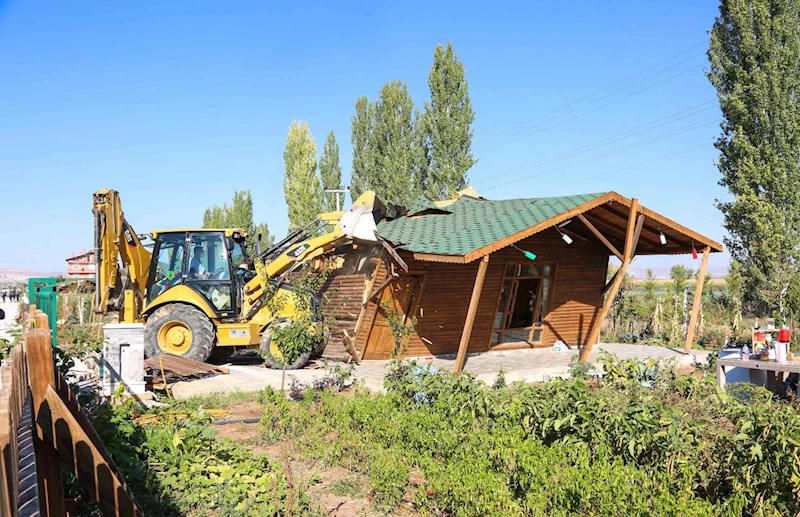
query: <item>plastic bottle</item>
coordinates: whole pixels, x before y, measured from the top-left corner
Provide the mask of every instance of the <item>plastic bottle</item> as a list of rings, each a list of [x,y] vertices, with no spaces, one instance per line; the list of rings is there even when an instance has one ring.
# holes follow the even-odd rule
[[[750,352],[748,345],[745,344],[742,348],[741,351],[741,360],[749,360]]]

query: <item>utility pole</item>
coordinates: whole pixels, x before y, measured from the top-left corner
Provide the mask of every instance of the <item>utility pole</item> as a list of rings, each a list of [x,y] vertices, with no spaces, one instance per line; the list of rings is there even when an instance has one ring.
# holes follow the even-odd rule
[[[323,192],[330,193],[336,193],[336,212],[341,211],[341,206],[339,194],[343,195],[349,192],[349,187],[347,186],[340,189],[327,189]]]

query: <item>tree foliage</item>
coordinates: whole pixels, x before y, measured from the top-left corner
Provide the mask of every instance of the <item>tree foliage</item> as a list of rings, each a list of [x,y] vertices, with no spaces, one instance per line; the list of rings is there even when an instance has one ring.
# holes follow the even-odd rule
[[[378,98],[370,102],[364,96],[356,101],[356,112],[352,120],[352,141],[354,150],[351,189],[355,198],[367,190],[374,190],[383,201],[409,206],[415,197],[416,193],[413,169],[415,161],[414,156],[414,105],[406,84],[400,81],[393,81],[384,85],[381,89]]]
[[[324,192],[324,190],[332,190],[341,188],[341,174],[342,170],[339,160],[339,145],[332,130],[329,134],[323,147],[323,153],[319,161],[319,170],[323,193],[323,207],[324,211],[332,211],[336,210],[336,204],[337,194]]]
[[[317,175],[316,144],[307,123],[303,121],[293,121],[290,126],[283,155],[285,164],[284,187],[285,200],[287,205],[290,231],[304,226],[316,218],[322,210],[322,194],[319,175]]]
[[[246,248],[250,257],[255,254],[258,235],[261,234],[261,248],[269,247],[274,241],[274,237],[270,234],[267,223],[255,224],[253,218],[253,203],[251,194],[249,190],[234,191],[232,204],[214,205],[205,209],[203,220],[203,228],[241,228],[247,231]]]
[[[406,84],[400,81],[387,82],[381,89],[378,98],[371,101],[365,96],[357,98],[352,119],[351,141],[353,148],[351,190],[355,198],[367,190],[373,190],[385,201],[409,206],[420,193],[425,193],[434,199],[446,198],[465,187],[468,169],[475,163],[471,148],[474,116],[463,65],[448,42],[446,48],[439,44],[434,53],[434,60],[428,78],[432,101],[424,103],[424,111],[415,108]]]
[[[734,260],[742,266],[746,298],[763,300],[775,308],[783,290],[797,283],[800,254],[800,149],[800,108],[800,4],[786,0],[723,0],[711,34],[709,56],[711,67],[706,76],[717,90],[723,116],[722,133],[715,144],[720,153],[717,165],[722,175],[720,182],[733,196],[733,201],[718,201],[717,205],[724,215],[729,236],[724,241]]]
[[[439,43],[434,52],[434,60],[428,76],[428,82],[432,101],[424,103],[425,110],[421,117],[420,129],[423,133],[423,143],[419,146],[429,154],[426,173],[422,182],[425,191],[435,199],[442,199],[454,194],[465,187],[467,183],[467,172],[476,162],[471,149],[473,133],[472,125],[475,116],[471,102],[464,67],[455,52],[450,42],[444,47]]]

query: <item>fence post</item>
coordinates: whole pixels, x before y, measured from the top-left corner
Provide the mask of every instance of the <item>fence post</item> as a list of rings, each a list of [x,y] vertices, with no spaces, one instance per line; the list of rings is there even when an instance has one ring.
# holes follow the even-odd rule
[[[44,313],[35,315],[37,328],[25,334],[25,347],[27,355],[30,387],[33,405],[33,417],[36,424],[36,432],[33,436],[38,468],[38,482],[41,505],[40,509],[43,517],[65,517],[63,486],[60,456],[55,448],[45,437],[54,433],[49,407],[41,408],[49,386],[55,388],[55,369],[50,332],[47,326],[47,317]],[[44,326],[40,327],[40,321]]]

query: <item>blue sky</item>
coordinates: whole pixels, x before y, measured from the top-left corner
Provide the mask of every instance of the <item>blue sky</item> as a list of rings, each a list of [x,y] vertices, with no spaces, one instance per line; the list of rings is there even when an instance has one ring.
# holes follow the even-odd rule
[[[0,2],[0,266],[62,272],[69,253],[92,245],[91,194],[102,187],[120,190],[127,218],[139,233],[159,228],[201,225],[204,207],[228,200],[236,188],[253,191],[256,219],[266,221],[274,234],[284,235],[287,224],[282,188],[284,142],[291,120],[307,120],[319,146],[332,129],[341,143],[345,182],[350,173],[350,119],[357,96],[375,97],[383,82],[405,80],[418,107],[429,97],[426,78],[436,44],[451,40],[466,68],[476,116],[474,146],[479,162],[469,173],[476,190],[493,199],[615,190],[720,242],[725,233],[713,199],[727,196],[718,183],[713,140],[719,132],[714,90],[703,75],[705,42],[718,8],[715,2],[411,2],[170,2],[165,5],[143,2]],[[637,260],[636,267],[663,267],[678,261],[697,267],[692,258],[656,257]],[[711,270],[723,269],[729,257],[712,255]],[[659,65],[587,99],[582,99],[655,65]],[[633,129],[609,143],[600,141]]]

